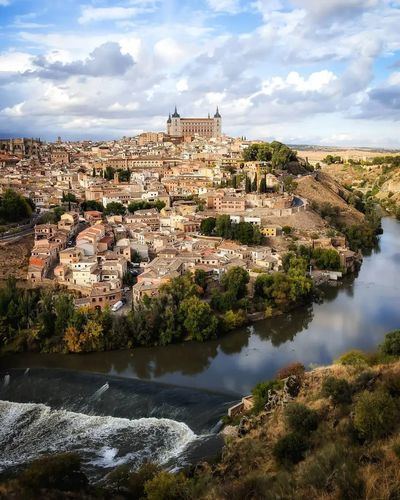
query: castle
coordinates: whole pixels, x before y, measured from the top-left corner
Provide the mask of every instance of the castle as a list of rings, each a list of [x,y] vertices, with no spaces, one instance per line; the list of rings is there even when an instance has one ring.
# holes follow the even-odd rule
[[[184,137],[198,135],[205,138],[217,138],[221,136],[222,118],[217,107],[216,112],[212,119],[209,114],[208,118],[181,118],[177,111],[176,105],[174,113],[169,115],[167,122],[167,134],[174,137]]]

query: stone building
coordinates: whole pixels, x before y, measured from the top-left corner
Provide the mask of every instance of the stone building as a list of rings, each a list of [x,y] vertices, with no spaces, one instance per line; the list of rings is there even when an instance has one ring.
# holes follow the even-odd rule
[[[208,118],[181,118],[176,107],[174,113],[168,117],[167,124],[167,135],[174,137],[189,137],[197,135],[206,138],[217,138],[221,136],[222,124],[222,118],[217,107],[216,112],[212,119],[209,114]]]

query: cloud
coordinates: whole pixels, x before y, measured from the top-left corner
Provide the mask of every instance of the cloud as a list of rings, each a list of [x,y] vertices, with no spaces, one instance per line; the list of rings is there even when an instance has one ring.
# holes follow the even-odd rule
[[[305,9],[309,15],[318,20],[327,20],[331,21],[338,18],[352,21],[351,16],[360,14],[372,8],[376,7],[380,3],[379,0],[292,0],[293,4],[298,7]]]
[[[26,73],[31,76],[38,76],[45,79],[63,79],[75,75],[84,75],[96,77],[103,76],[117,76],[125,74],[128,69],[134,65],[134,60],[130,54],[122,54],[120,44],[113,42],[106,42],[91,52],[88,58],[82,61],[81,60],[65,63],[59,61],[51,62],[44,56],[39,56],[34,59],[33,63],[37,69]]]
[[[217,12],[225,12],[231,14],[236,14],[241,11],[240,0],[207,0],[207,3],[211,9]]]
[[[103,7],[83,6],[81,12],[81,14],[77,21],[81,24],[87,24],[87,23],[108,21],[124,20],[132,18],[151,10],[152,9],[144,6],[124,7],[119,6],[113,7]]]
[[[20,17],[19,22],[26,23],[23,30],[7,25],[10,36],[0,55],[0,130],[30,135],[37,132],[51,138],[59,131],[70,137],[116,137],[142,130],[164,130],[166,117],[176,102],[182,115],[206,116],[219,105],[223,115],[223,130],[229,134],[260,138],[275,138],[300,142],[336,140],[340,142],[377,143],[390,141],[384,129],[390,129],[398,119],[397,94],[400,78],[395,70],[388,78],[387,74],[400,54],[400,39],[398,35],[400,12],[393,0],[251,0],[210,0],[195,4],[187,0],[174,1],[128,0],[124,2],[81,4],[71,0],[75,6],[62,22],[50,11],[40,15],[40,23],[53,25],[39,33],[34,25],[39,17]],[[76,19],[80,15],[81,26],[77,28]]]
[[[10,5],[11,1],[9,0],[0,0],[0,6],[6,6]]]

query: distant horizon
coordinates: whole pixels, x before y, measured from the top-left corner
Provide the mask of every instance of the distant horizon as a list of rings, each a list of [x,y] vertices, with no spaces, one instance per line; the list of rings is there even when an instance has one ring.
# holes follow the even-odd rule
[[[297,148],[309,148],[337,150],[355,150],[400,152],[400,148],[390,148],[382,146],[351,145],[345,146],[330,144],[306,144],[308,143],[298,144],[283,142],[288,146],[294,149]],[[132,138],[144,133],[160,133],[160,130],[146,130],[133,135],[128,135],[111,138],[104,138],[99,137],[70,139],[65,139],[61,137],[62,142],[68,143],[87,142],[92,142],[96,143],[122,140],[124,138]],[[58,136],[53,139],[47,139],[42,137],[38,137],[25,135],[25,136],[16,134],[8,136],[0,132],[0,140],[17,139],[39,139],[43,142],[52,144],[57,143]],[[245,136],[247,141],[258,142],[271,142],[278,139],[270,138],[269,139],[253,138],[247,137],[245,134],[236,136],[231,136],[223,133],[224,136],[234,139],[239,139]]]

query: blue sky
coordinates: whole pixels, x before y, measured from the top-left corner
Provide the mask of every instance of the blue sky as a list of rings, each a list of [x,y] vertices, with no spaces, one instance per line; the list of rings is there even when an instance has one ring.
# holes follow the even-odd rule
[[[176,103],[182,116],[205,116],[219,105],[225,133],[257,139],[276,139],[295,144],[316,144],[345,146],[400,147],[400,0],[161,0],[95,1],[54,0],[50,1],[0,0],[0,135],[39,136],[52,141],[59,135],[67,139],[94,138],[104,139],[136,134],[144,130],[163,130],[168,113]]]

